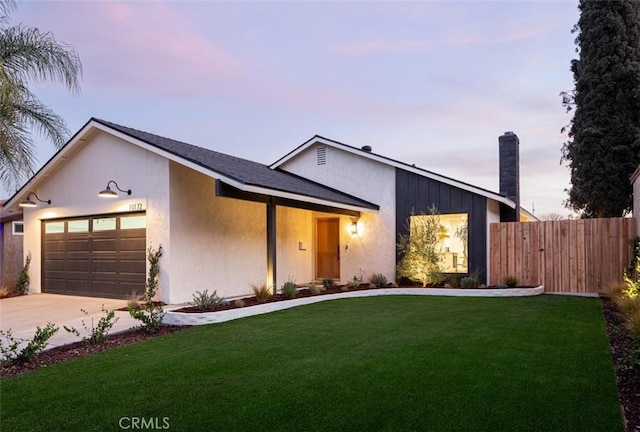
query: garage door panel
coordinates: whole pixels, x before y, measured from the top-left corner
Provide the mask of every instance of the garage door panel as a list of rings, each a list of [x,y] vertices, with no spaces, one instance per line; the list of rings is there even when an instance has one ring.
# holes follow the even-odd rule
[[[139,251],[140,249],[144,250],[146,245],[146,238],[123,238],[120,242],[120,251]]]
[[[66,252],[88,252],[90,243],[88,237],[83,239],[69,239],[67,243]]]
[[[105,251],[106,252],[115,252],[118,250],[117,245],[117,240],[115,239],[93,238],[92,243],[92,251],[95,252]]]
[[[60,221],[49,221],[44,223],[43,255],[43,291],[64,294],[118,298],[127,298],[134,292],[143,293],[146,276],[146,234],[144,214],[135,214],[93,217]]]
[[[49,252],[64,252],[66,243],[64,239],[55,240],[49,239],[47,239],[45,243],[46,251]]]

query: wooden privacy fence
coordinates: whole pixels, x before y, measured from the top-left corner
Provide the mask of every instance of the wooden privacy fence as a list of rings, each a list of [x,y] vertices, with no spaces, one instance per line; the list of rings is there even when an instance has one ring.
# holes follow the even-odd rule
[[[609,292],[612,284],[622,281],[623,271],[628,268],[632,255],[632,248],[628,242],[636,236],[635,218],[605,218],[535,222],[491,223],[490,228],[490,285],[496,285],[502,282],[506,275],[516,276],[520,285],[545,285],[545,292],[588,293]]]

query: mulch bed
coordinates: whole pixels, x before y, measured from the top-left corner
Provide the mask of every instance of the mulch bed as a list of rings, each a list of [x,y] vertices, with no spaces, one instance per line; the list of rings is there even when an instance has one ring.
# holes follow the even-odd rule
[[[614,304],[608,298],[602,297],[602,308],[609,338],[612,358],[614,362],[620,401],[623,406],[627,432],[640,432],[640,367],[629,368],[625,355],[626,351],[631,343],[631,338],[625,328]],[[133,330],[109,336],[106,343],[98,345],[87,345],[81,342],[55,348],[38,354],[33,362],[20,365],[3,365],[0,369],[0,376],[7,377],[48,366],[55,363],[84,356],[141,341],[182,330],[189,326],[162,326],[157,333],[149,333],[141,329]],[[306,290],[300,290],[296,298],[312,295]],[[326,291],[326,294],[341,292],[340,288],[333,288]],[[244,299],[246,307],[250,306],[250,299]],[[359,289],[368,289],[368,285],[364,285]],[[276,297],[269,301],[283,300]],[[235,307],[232,304],[227,309]]]
[[[618,386],[619,398],[624,409],[626,428],[628,432],[640,432],[640,366],[631,369],[626,358],[626,354],[633,341],[629,333],[623,325],[623,321],[619,314],[615,305],[611,300],[605,297],[601,297],[603,313],[605,319]]]
[[[80,342],[53,348],[42,352],[36,355],[35,359],[31,362],[17,365],[3,364],[0,368],[0,377],[7,377],[48,366],[60,362],[81,357],[149,339],[157,336],[174,333],[190,326],[161,326],[157,332],[153,333],[148,332],[142,329],[131,330],[120,333],[109,335],[105,343],[94,345],[90,345]]]

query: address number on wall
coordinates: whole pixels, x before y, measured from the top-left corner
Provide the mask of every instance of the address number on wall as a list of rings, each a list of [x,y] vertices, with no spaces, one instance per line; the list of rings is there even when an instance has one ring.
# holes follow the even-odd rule
[[[142,203],[133,203],[129,204],[129,209],[130,211],[134,211],[143,210],[143,206]]]

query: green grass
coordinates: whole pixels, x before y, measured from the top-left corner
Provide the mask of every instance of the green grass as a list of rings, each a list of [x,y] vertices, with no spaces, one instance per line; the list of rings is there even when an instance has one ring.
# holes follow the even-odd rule
[[[158,424],[176,431],[316,431],[323,430],[376,431],[623,431],[612,364],[598,299],[557,296],[483,299],[399,296],[331,301],[216,325],[198,327],[1,381],[1,431],[92,431],[121,430],[118,424],[121,417],[157,418]]]

